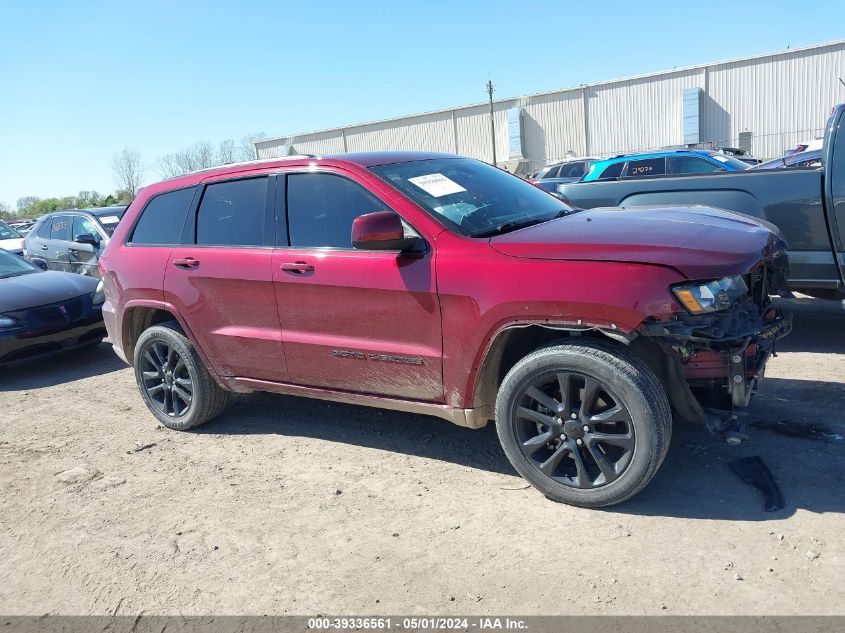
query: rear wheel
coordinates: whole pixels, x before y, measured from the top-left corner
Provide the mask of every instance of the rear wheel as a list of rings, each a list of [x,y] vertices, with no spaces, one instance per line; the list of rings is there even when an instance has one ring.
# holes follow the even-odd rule
[[[514,366],[502,383],[496,404],[496,422],[498,434],[507,457],[518,472],[548,497],[554,500],[584,507],[600,507],[622,502],[639,492],[655,474],[667,451],[671,432],[671,413],[667,397],[657,378],[646,364],[624,350],[596,342],[586,341],[544,347],[525,357]]]
[[[200,425],[218,416],[226,408],[229,394],[218,385],[210,375],[189,340],[182,332],[176,322],[169,322],[150,327],[141,334],[134,350],[134,366],[136,381],[143,400],[149,409],[164,426],[176,430],[186,430]]]

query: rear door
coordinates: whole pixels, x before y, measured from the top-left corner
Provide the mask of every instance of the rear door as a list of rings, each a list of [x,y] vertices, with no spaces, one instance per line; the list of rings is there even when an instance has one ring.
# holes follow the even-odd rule
[[[292,382],[308,386],[434,402],[443,402],[441,316],[436,284],[434,253],[430,246],[415,254],[354,249],[350,243],[353,218],[370,212],[391,210],[381,198],[341,171],[289,173],[284,180],[280,176],[278,198],[280,243],[274,254],[272,269],[288,367]],[[414,231],[427,240],[426,236],[409,226],[408,231]]]
[[[67,215],[57,215],[51,217],[49,221],[50,225],[49,236],[41,241],[40,249],[43,257],[47,262],[49,269],[67,272],[72,272],[68,259],[68,253],[71,242],[72,218]]]
[[[288,377],[283,351],[271,269],[274,237],[273,205],[275,178],[264,174],[252,174],[234,178],[204,181],[183,235],[183,243],[172,249],[165,274],[165,299],[177,307],[215,371],[220,375],[286,382]]]

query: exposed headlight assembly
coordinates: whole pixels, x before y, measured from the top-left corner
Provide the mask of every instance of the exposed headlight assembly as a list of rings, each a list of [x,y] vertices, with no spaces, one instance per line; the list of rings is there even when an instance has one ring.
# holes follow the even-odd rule
[[[13,318],[0,315],[0,328],[11,327],[17,325],[18,322]]]
[[[93,295],[92,299],[92,303],[95,307],[103,304],[105,300],[104,288],[102,280],[100,280]]]
[[[734,302],[747,294],[748,289],[744,279],[740,274],[705,283],[677,285],[672,288],[674,295],[685,309],[692,314],[700,314],[720,311],[729,308]]]

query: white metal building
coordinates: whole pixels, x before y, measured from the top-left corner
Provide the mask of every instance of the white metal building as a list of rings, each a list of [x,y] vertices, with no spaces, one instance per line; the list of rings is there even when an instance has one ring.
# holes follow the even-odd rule
[[[832,106],[845,100],[845,40],[815,46],[673,70],[514,98],[494,101],[495,140],[498,163],[523,172],[569,156],[589,155],[604,156],[671,146],[728,146],[748,148],[758,158],[780,156],[784,149],[820,136]],[[412,149],[451,152],[492,162],[492,142],[488,102],[444,110],[264,140],[255,144],[259,159],[301,153],[317,155],[368,150]]]

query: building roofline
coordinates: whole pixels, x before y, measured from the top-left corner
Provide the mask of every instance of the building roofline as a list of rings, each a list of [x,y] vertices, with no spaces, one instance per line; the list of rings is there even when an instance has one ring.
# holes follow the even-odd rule
[[[558,93],[581,91],[589,88],[602,87],[623,82],[632,81],[667,75],[682,73],[760,59],[767,57],[781,56],[834,46],[845,46],[845,40],[838,40],[823,43],[729,59],[630,76],[594,83],[586,84],[494,100],[494,104],[500,104],[535,97],[540,97]],[[255,147],[263,146],[269,143],[275,143],[300,137],[352,129],[396,121],[446,113],[470,108],[490,105],[486,100],[469,104],[405,115],[374,120],[366,122],[326,128],[264,139],[254,142]]]

